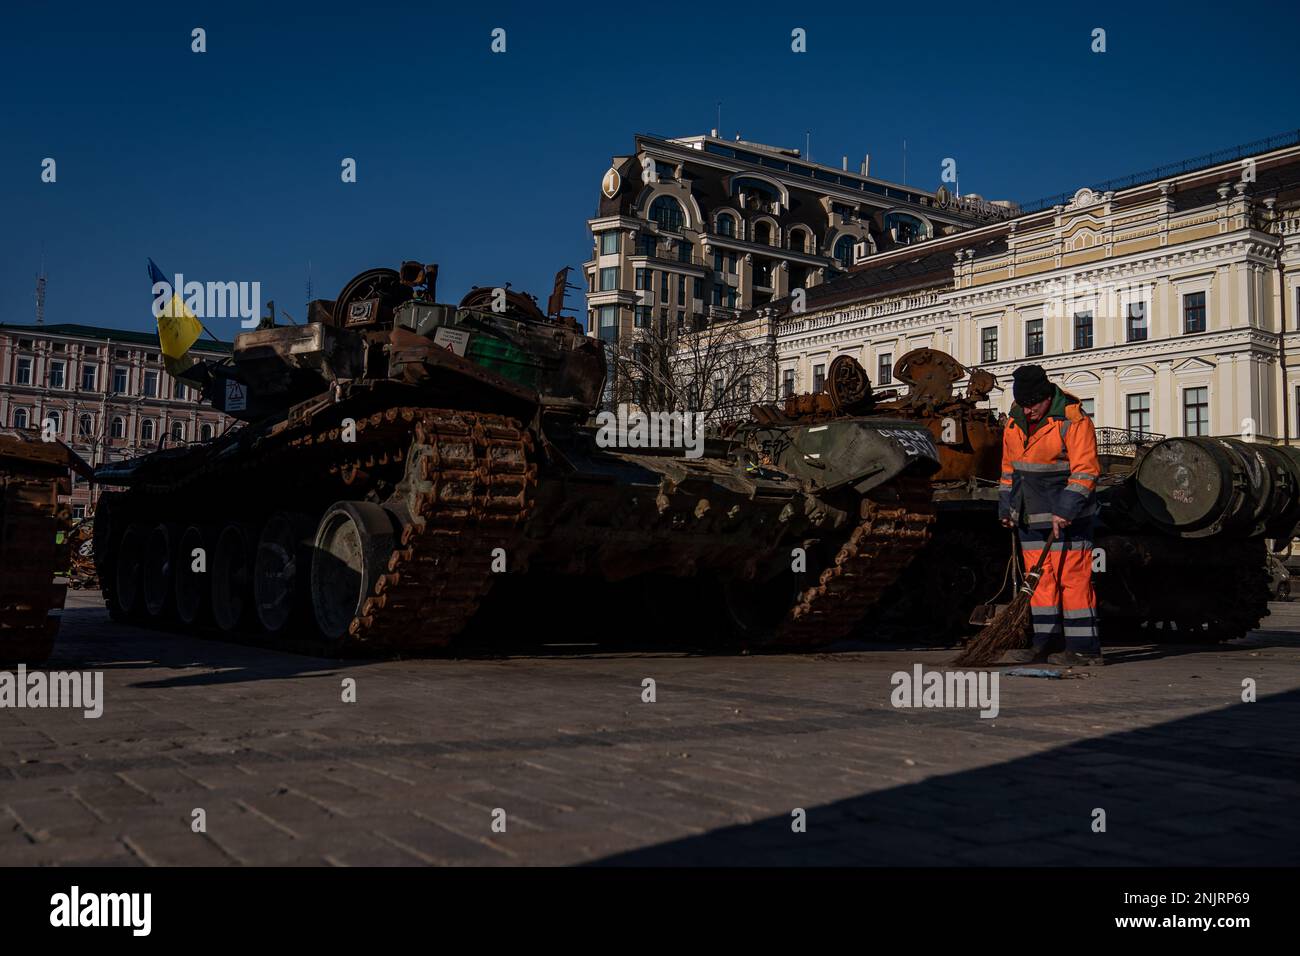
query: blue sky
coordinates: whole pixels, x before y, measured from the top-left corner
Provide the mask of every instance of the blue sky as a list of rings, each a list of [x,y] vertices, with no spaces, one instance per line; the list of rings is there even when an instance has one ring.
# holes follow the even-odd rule
[[[1296,36],[1300,15],[1294,3],[1270,2],[1234,10],[1210,3],[894,4],[556,4],[216,3],[55,4],[39,0],[0,11],[0,322],[30,322],[42,248],[49,280],[45,320],[152,329],[145,257],[194,280],[261,281],[263,294],[301,320],[309,261],[317,297],[331,297],[360,269],[416,258],[440,262],[440,299],[457,299],[472,285],[511,283],[544,299],[556,268],[582,263],[591,247],[586,228],[609,157],[629,151],[635,132],[672,136],[708,132],[721,99],[723,134],[800,148],[811,128],[813,159],[837,164],[846,152],[852,168],[870,151],[873,175],[902,180],[902,140],[908,140],[907,182],[933,189],[945,156],[957,159],[962,191],[1025,201],[1298,127],[1294,71],[1279,38]],[[358,183],[340,182],[341,158],[357,158]],[[208,53],[190,53],[190,30],[207,29]],[[44,157],[58,160],[58,183],[39,182]],[[507,53],[490,53],[491,30],[507,30]],[[789,50],[794,27],[807,30],[808,53]],[[1107,30],[1107,53],[1089,51],[1094,27]],[[215,320],[213,331],[227,339],[237,331],[235,320]]]

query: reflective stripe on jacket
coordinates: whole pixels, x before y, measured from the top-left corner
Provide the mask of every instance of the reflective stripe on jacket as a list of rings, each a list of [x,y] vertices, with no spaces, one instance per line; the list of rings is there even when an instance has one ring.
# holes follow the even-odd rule
[[[1031,429],[1021,408],[1014,404],[1003,435],[1003,454],[999,501],[999,516],[1012,518],[1022,525],[1031,528],[1050,527],[1053,514],[1072,520],[1096,513],[1095,490],[1100,471],[1094,424],[1076,399],[1058,388],[1052,403],[1043,419]]]

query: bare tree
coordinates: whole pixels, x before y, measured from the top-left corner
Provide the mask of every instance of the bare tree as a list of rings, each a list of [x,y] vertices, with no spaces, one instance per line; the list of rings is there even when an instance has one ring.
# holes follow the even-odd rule
[[[775,384],[775,345],[768,333],[768,322],[727,320],[698,325],[695,329],[676,332],[665,327],[634,329],[631,335],[610,347],[610,383],[606,398],[611,407],[624,404],[646,411],[704,413],[706,422],[714,426],[748,417],[751,404],[769,399]]]

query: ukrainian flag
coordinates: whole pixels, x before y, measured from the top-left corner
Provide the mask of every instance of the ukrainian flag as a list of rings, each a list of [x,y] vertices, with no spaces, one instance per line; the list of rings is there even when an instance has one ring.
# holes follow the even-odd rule
[[[187,367],[191,362],[182,362],[188,350],[199,337],[203,329],[201,322],[186,306],[182,297],[183,290],[173,288],[171,301],[157,316],[158,331],[162,353],[169,370],[174,364]],[[165,283],[171,285],[150,257],[147,263],[152,284]]]

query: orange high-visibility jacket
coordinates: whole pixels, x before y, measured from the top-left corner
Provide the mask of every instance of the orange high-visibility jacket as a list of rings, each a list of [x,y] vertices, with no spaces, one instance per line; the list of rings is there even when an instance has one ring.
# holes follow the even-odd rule
[[[1050,528],[1053,514],[1072,520],[1096,513],[1095,491],[1100,472],[1094,424],[1077,399],[1058,388],[1047,414],[1031,431],[1020,405],[1013,405],[1003,436],[1003,458],[999,502],[999,516],[1012,518],[1028,528]]]

